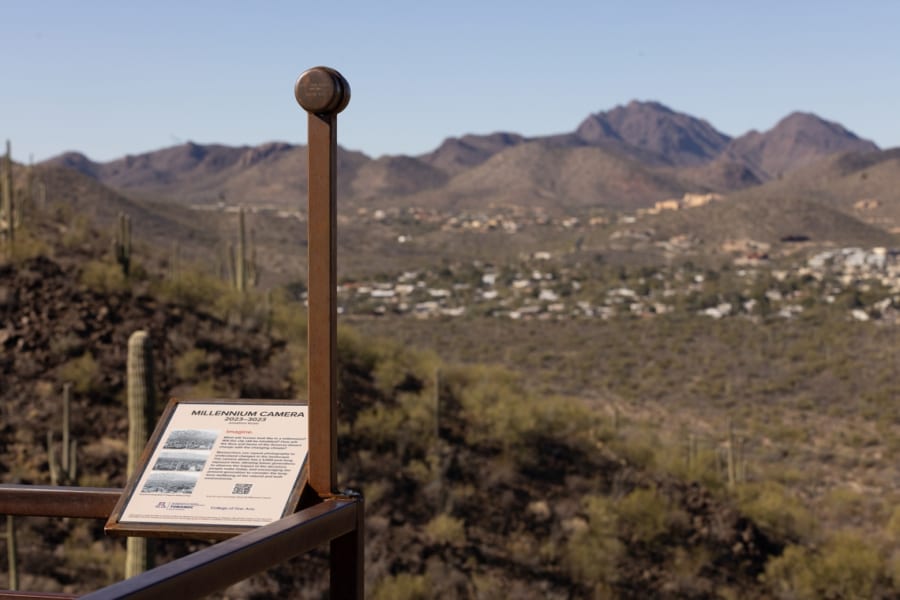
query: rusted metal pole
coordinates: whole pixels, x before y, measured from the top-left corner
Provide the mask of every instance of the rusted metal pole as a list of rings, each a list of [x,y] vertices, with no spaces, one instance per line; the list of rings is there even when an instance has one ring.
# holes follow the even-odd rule
[[[336,186],[337,182],[337,115],[349,104],[350,88],[346,79],[335,70],[325,67],[315,67],[302,73],[295,84],[295,95],[298,102],[308,113],[308,367],[309,439],[309,479],[311,487],[323,499],[337,494],[336,464],[337,460],[337,230]],[[364,595],[364,513],[360,496],[356,529],[330,542],[330,571],[331,597],[363,599]]]
[[[323,499],[337,493],[336,469],[337,447],[336,431],[337,407],[337,318],[336,301],[337,285],[336,234],[337,114],[345,108],[350,98],[349,84],[337,71],[324,67],[315,67],[302,73],[295,84],[295,96],[300,106],[308,112],[308,368],[309,434],[309,480],[311,486]]]

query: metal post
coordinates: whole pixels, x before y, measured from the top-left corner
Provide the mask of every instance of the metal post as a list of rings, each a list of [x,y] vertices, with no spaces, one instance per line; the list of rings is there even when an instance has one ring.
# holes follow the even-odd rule
[[[342,536],[336,538],[330,542],[330,598],[353,598],[361,600],[365,597],[364,585],[365,581],[364,568],[365,526],[364,522],[365,508],[363,497],[353,496],[357,501],[356,526],[354,530]]]
[[[336,187],[337,177],[337,116],[348,104],[350,97],[349,83],[336,71],[326,67],[315,67],[302,73],[295,84],[295,98],[308,114],[308,370],[309,436],[309,481],[312,488],[322,499],[337,494],[336,464],[337,460],[337,248],[336,244],[337,222]],[[364,510],[361,497],[358,506],[356,530],[330,542],[330,571],[331,597],[363,599],[364,594]]]
[[[337,404],[336,303],[337,276],[336,263],[336,183],[337,147],[336,138],[337,114],[347,106],[350,98],[349,84],[337,71],[324,67],[315,67],[302,73],[295,84],[295,98],[308,113],[308,352],[309,454],[309,479],[311,487],[322,497],[329,497],[337,492],[336,469],[337,446],[336,433]]]

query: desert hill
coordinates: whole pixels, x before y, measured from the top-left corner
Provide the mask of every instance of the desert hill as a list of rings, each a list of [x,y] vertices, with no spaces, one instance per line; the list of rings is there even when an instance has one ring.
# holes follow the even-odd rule
[[[657,172],[636,161],[598,147],[547,147],[538,143],[525,143],[501,151],[482,164],[460,173],[448,181],[446,186],[402,200],[411,204],[429,206],[438,204],[455,208],[485,208],[491,206],[540,206],[551,211],[558,211],[596,205],[619,209],[646,206],[673,195],[681,195],[687,188],[674,176]]]
[[[807,194],[866,221],[890,229],[896,229],[900,224],[900,148],[883,151],[858,152],[836,155],[798,169],[770,186],[773,191]]]
[[[649,223],[660,239],[668,239],[675,236],[694,236],[711,245],[706,248],[706,253],[714,253],[720,245],[730,240],[756,240],[785,250],[801,241],[833,247],[858,246],[862,247],[881,246],[894,247],[900,242],[897,235],[820,201],[810,194],[786,194],[777,188],[764,187],[736,194],[726,202],[718,202],[699,208],[661,214]]]
[[[451,175],[483,163],[495,154],[509,147],[524,143],[527,139],[518,134],[502,132],[485,135],[466,134],[460,138],[451,137],[444,140],[437,149],[419,158],[425,162]]]

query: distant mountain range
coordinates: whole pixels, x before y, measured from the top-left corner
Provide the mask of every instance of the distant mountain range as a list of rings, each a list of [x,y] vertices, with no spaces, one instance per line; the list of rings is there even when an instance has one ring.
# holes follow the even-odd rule
[[[836,154],[876,152],[879,148],[837,124],[808,113],[792,113],[766,132],[753,131],[732,139],[703,120],[673,110],[657,102],[634,102],[586,117],[572,133],[530,138],[506,132],[448,138],[433,151],[419,156],[384,156],[374,159],[356,151],[339,150],[339,190],[342,202],[351,207],[361,203],[414,204],[448,209],[510,204],[565,209],[593,206],[635,209],[685,192],[730,191],[757,186]],[[68,167],[119,191],[140,198],[171,201],[189,205],[216,203],[294,206],[306,190],[306,147],[277,142],[249,148],[189,143],[99,164],[73,151],[48,160],[47,165]]]

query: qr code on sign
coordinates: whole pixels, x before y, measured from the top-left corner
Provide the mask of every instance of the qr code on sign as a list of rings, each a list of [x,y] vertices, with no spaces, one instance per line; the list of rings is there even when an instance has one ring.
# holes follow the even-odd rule
[[[232,494],[243,495],[249,494],[251,490],[253,484],[245,483],[236,483],[233,489]]]

